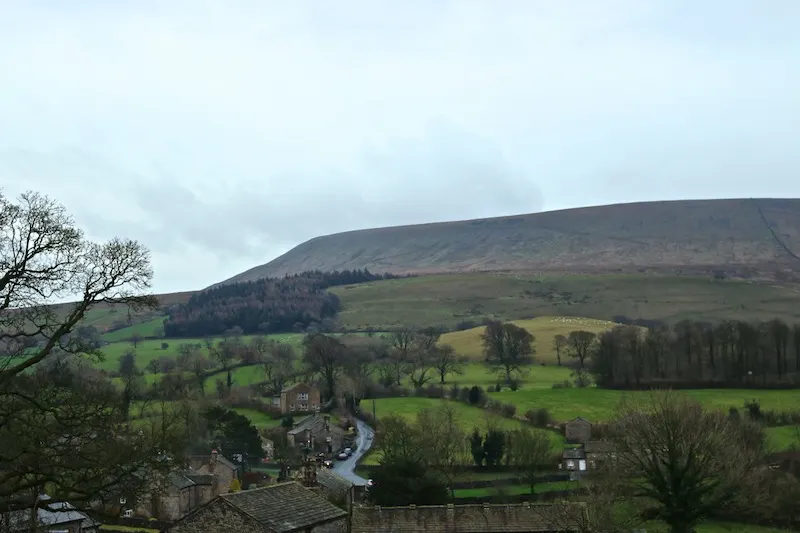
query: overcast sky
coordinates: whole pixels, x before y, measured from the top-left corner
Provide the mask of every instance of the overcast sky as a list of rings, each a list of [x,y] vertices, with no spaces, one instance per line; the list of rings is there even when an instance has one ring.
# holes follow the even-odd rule
[[[269,260],[310,237],[351,229],[510,214],[627,201],[718,197],[800,197],[800,3],[796,0],[517,0],[125,0],[0,0],[0,184],[9,196],[33,188],[61,200],[94,239],[128,236],[142,240],[154,253],[156,292],[198,289]]]

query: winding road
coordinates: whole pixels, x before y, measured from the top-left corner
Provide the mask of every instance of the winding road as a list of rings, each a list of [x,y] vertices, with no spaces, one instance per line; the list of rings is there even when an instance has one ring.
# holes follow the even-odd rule
[[[354,471],[359,461],[367,452],[372,447],[374,436],[374,430],[364,422],[357,419],[356,422],[357,429],[356,448],[350,458],[340,461],[335,461],[333,471],[351,482],[357,486],[366,486],[367,480],[362,477],[357,475]]]

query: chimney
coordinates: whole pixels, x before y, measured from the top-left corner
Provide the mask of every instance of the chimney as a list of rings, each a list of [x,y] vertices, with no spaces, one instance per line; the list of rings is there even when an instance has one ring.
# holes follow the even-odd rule
[[[210,456],[209,469],[210,473],[214,473],[218,458],[218,453],[216,449],[212,449]]]

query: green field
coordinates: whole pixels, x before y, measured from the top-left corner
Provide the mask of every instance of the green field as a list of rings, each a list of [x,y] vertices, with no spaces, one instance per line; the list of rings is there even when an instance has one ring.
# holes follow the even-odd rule
[[[110,343],[113,342],[125,341],[137,335],[143,338],[150,337],[163,337],[164,333],[163,328],[163,323],[166,318],[166,315],[159,315],[152,318],[121,329],[102,334],[102,340]]]
[[[578,316],[609,320],[616,315],[672,321],[684,319],[768,319],[779,316],[789,320],[800,318],[800,293],[793,288],[767,283],[728,280],[720,281],[710,277],[665,276],[653,274],[583,275],[547,275],[500,273],[450,274],[380,281],[330,289],[341,298],[342,310],[339,317],[344,327],[351,329],[377,328],[382,329],[404,325],[441,325],[450,326],[467,319],[479,321],[483,318],[506,320],[528,319],[538,316]]]
[[[800,449],[800,426],[782,426],[778,427],[772,427],[765,430],[767,437],[767,447],[772,451],[782,451],[792,449]]]
[[[511,322],[529,331],[535,338],[533,345],[535,352],[535,361],[550,364],[557,364],[557,356],[554,346],[554,339],[556,335],[562,335],[566,337],[570,332],[578,330],[588,331],[599,334],[618,325],[613,322],[576,317],[558,316],[549,316],[526,320],[516,320]],[[442,336],[440,342],[452,345],[456,352],[472,360],[479,360],[483,358],[483,351],[481,341],[481,336],[486,328],[482,326],[461,331],[448,333]],[[562,363],[570,362],[565,349],[562,353]]]

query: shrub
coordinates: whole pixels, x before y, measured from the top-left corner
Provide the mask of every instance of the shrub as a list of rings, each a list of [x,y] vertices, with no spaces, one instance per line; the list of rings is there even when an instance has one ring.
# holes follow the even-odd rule
[[[460,389],[458,399],[463,402],[466,403],[470,403],[470,397],[471,389],[468,387],[464,387]]]
[[[294,421],[293,416],[289,415],[290,416],[287,416],[281,420],[281,427],[287,428],[291,428],[294,427]]]
[[[494,390],[496,392],[501,392],[502,390],[502,385],[499,383],[495,385]]]
[[[747,409],[749,417],[753,420],[758,421],[762,419],[762,415],[759,400],[753,399],[745,402],[744,407]]]
[[[517,408],[515,404],[506,403],[502,405],[502,415],[508,418],[513,418],[516,413]]]
[[[553,420],[548,410],[544,408],[533,410],[528,410],[524,415],[527,420],[537,427],[544,428],[551,424]]]
[[[167,350],[169,348],[169,344],[166,342],[162,342],[161,345],[161,349],[163,350]]]
[[[456,331],[462,331],[474,328],[478,326],[479,324],[473,320],[463,320],[456,323],[455,328]]]
[[[503,403],[497,400],[493,399],[487,399],[485,405],[485,409],[495,413],[502,413]]]
[[[519,387],[519,383],[518,380],[514,379],[513,378],[509,384],[509,386],[511,391],[517,391]]]
[[[470,390],[469,388],[468,399],[469,403],[473,405],[477,405],[481,406],[485,404],[486,400],[486,396],[485,392],[481,387],[477,386],[473,386]]]
[[[736,421],[740,420],[741,416],[738,409],[735,407],[731,407],[729,408],[728,419]]]
[[[417,388],[415,391],[415,396],[419,397],[432,398],[445,398],[445,391],[443,387],[436,385],[428,385],[430,386]]]
[[[458,400],[459,398],[460,389],[457,383],[452,383],[448,395],[449,398],[453,400]]]
[[[571,376],[574,380],[575,387],[580,388],[586,388],[590,386],[592,382],[589,372],[584,369],[578,369],[571,374]]]

